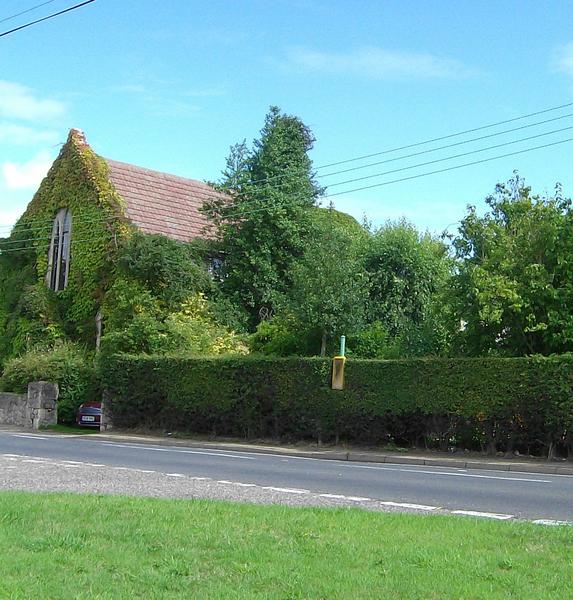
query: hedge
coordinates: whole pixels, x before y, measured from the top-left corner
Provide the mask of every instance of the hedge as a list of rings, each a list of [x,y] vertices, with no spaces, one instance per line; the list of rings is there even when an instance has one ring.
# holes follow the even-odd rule
[[[100,372],[111,399],[112,415],[116,427],[138,427],[224,436],[292,440],[313,439],[319,442],[349,442],[367,444],[391,444],[446,449],[462,449],[512,453],[573,455],[573,356],[542,358],[422,359],[386,361],[374,360],[348,360],[346,367],[346,390],[334,391],[329,388],[330,360],[309,358],[193,358],[117,355],[101,359]]]

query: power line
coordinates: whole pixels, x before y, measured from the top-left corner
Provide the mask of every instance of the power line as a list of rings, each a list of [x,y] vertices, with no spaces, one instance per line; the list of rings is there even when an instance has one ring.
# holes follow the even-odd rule
[[[47,16],[25,24],[7,31],[0,33],[0,37],[3,37],[18,31],[34,25],[47,20],[77,9],[82,7],[95,1],[96,0],[86,0],[86,1],[55,13],[51,14]]]
[[[418,142],[373,153],[322,165],[313,169],[316,171],[326,168],[358,161],[406,149],[417,147],[431,143],[444,140],[514,122],[535,116],[573,106],[573,102],[541,110],[494,123]],[[450,147],[501,135],[522,129],[523,128],[515,128],[486,136],[463,141],[452,145],[424,151],[419,154],[432,152]],[[287,177],[291,174],[287,168],[285,173],[281,173],[276,175],[248,182],[249,186],[261,183],[266,183]],[[330,176],[381,164],[386,161],[381,162],[354,168],[337,171],[321,176],[324,177]],[[569,114],[559,117],[539,122],[522,127],[524,128],[531,127],[567,117],[573,115]],[[408,158],[417,154],[413,154],[401,158]],[[389,161],[397,160],[400,158],[396,158]]]
[[[88,224],[105,223],[110,217],[109,215],[103,215],[91,219],[87,219],[78,221],[74,218],[74,224],[79,224],[84,225]],[[28,232],[39,231],[51,231],[53,227],[53,218],[46,222],[46,224],[41,226],[29,228],[24,226],[23,228]],[[16,227],[17,223],[14,225],[6,225],[0,226],[0,228],[8,231],[9,232]],[[115,218],[115,215],[112,215],[111,218]]]
[[[526,129],[556,121],[573,116],[573,112],[554,118],[505,130],[500,132],[477,137],[462,141],[433,148],[388,159],[337,171],[321,175],[322,178],[364,169],[375,166],[426,154],[486,139]]]
[[[6,253],[21,252],[27,252],[37,250],[33,247],[11,248],[7,249],[3,249],[0,244],[0,256]],[[85,238],[73,239],[73,238],[69,241],[72,245],[77,243],[94,242],[94,238]]]
[[[518,143],[573,129],[573,125],[568,127],[516,140],[442,158],[404,167],[359,178],[355,178],[331,184],[330,188],[357,182],[363,180],[430,165],[433,164],[499,148]],[[238,209],[229,203],[228,208],[221,217],[223,219],[238,215],[242,216],[263,210],[269,210],[271,207],[262,208],[251,211]],[[467,166],[518,154],[555,145],[564,142],[556,142],[527,149],[490,158],[472,163],[462,166]],[[336,196],[361,189],[368,189],[387,184],[382,183],[356,189],[322,196],[321,201]],[[221,198],[213,191],[212,195],[207,192],[202,191],[198,194],[207,200],[214,198]],[[229,201],[233,201],[237,196],[241,198],[241,193],[234,196],[229,195]],[[442,170],[429,172],[428,175],[441,172]],[[405,180],[411,179],[411,177],[402,179]],[[453,169],[449,168],[444,171],[452,170]],[[244,201],[243,206],[248,203]],[[304,196],[298,196],[302,199]]]
[[[397,183],[416,179],[463,168],[496,160],[512,156],[519,155],[537,150],[555,146],[573,141],[573,137],[517,151],[466,163],[410,176],[370,185],[325,195],[323,199],[331,198],[363,190],[376,188]],[[13,248],[6,250],[0,249],[0,254],[19,251],[22,252],[28,251],[32,248]],[[269,210],[269,206],[240,213],[243,215],[247,215]],[[90,238],[71,241],[81,242],[94,241]],[[34,240],[29,241],[40,241],[47,238],[38,238]]]
[[[428,176],[435,174],[446,172],[465,167],[492,161],[511,156],[522,154],[536,150],[554,146],[573,141],[573,138],[568,138],[566,139],[514,152],[501,155],[450,167],[407,177],[353,189],[326,195],[324,198],[329,198],[367,189],[370,189],[392,184]]]
[[[388,171],[377,173],[363,177],[349,179],[331,184],[327,188],[337,187],[343,185],[390,174],[403,171],[417,168],[462,157],[487,151],[527,141],[573,129],[573,125],[568,127],[562,128],[523,138],[489,146],[479,149],[453,155],[430,161],[427,161]],[[208,199],[219,197],[214,189],[212,195],[202,190],[197,192],[199,196]],[[230,201],[243,197],[247,192],[239,192],[228,196]],[[237,213],[243,215],[249,214],[249,211],[242,211],[238,210]],[[232,206],[229,206],[230,211],[227,211],[227,217],[232,216]],[[323,199],[329,197],[328,193]],[[341,173],[347,172],[344,169]],[[336,172],[329,175],[336,175]]]
[[[454,133],[418,142],[373,153],[322,165],[316,168],[316,170],[353,162],[393,152],[407,149],[471,133],[524,119],[573,106],[573,102],[568,103],[534,112],[509,119]]]
[[[573,112],[568,114],[527,125],[464,141],[420,152],[370,164],[363,167],[358,167],[338,171],[324,175],[324,177],[343,173],[407,158],[481,140],[523,129],[544,124],[565,118],[573,115]],[[329,186],[333,187],[361,180],[381,176],[395,172],[427,165],[442,161],[449,160],[470,154],[485,151],[513,143],[517,143],[545,135],[549,135],[563,130],[558,130],[518,140],[466,153],[456,155],[395,170],[371,175],[364,178],[358,178],[335,183]],[[548,112],[573,105],[573,102],[532,113],[497,123],[467,130],[456,134],[452,134],[424,142],[400,147],[404,148],[419,145],[440,139],[444,139],[465,133],[478,130]],[[198,189],[195,193],[204,200],[218,197],[225,192],[214,191],[210,194]],[[27,228],[27,231],[34,231],[51,230],[53,224],[50,220],[44,227]],[[251,184],[267,181],[284,177],[284,174],[272,177],[251,182]],[[242,197],[248,192],[238,192],[230,197],[234,199]],[[0,226],[0,230],[4,229],[8,233],[14,226]],[[94,222],[100,222],[106,218],[97,218],[92,221],[85,221],[85,223]],[[350,159],[346,161],[339,161],[339,165],[357,159]]]
[[[394,173],[416,168],[450,160],[491,150],[527,141],[573,129],[573,125],[563,128],[531,136],[478,149],[438,159],[387,171],[334,183],[329,186],[329,188],[374,178]]]
[[[0,23],[17,18],[17,17],[32,11],[36,9],[46,5],[52,3],[57,0],[48,0],[40,4],[33,6],[32,7],[28,9],[12,15],[4,18],[0,19]]]
[[[393,158],[362,166],[337,171],[323,175],[322,177],[328,177],[369,167],[405,159],[424,154],[485,139],[544,124],[572,116],[573,112],[553,118],[487,135],[447,145]],[[369,155],[367,157],[388,153],[402,149],[418,146],[428,143],[461,135],[474,131],[476,131],[527,118],[537,115],[561,109],[569,106],[573,106],[573,102],[542,110],[495,123],[432,139]],[[250,185],[272,181],[286,177],[288,174],[287,173],[249,182]],[[321,168],[335,164],[342,164],[360,159],[358,158],[341,161],[320,167]],[[237,192],[231,197],[236,198],[240,198],[248,192]],[[10,231],[13,226],[0,226],[0,230]],[[45,229],[51,229],[52,221],[46,224]],[[30,231],[44,229],[44,227],[27,229]],[[204,195],[201,190],[196,190],[199,196]],[[345,182],[341,182],[330,186],[341,185]],[[206,197],[208,198],[215,197],[215,195]],[[422,163],[422,166],[429,163]],[[455,158],[450,156],[448,159]],[[222,194],[225,192],[217,192]]]

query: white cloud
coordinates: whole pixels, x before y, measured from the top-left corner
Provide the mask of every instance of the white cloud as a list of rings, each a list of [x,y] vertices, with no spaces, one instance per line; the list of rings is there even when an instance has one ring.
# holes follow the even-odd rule
[[[4,80],[0,80],[0,117],[31,121],[43,121],[56,119],[64,115],[66,111],[66,106],[60,101],[38,97],[31,89],[22,85]]]
[[[11,229],[22,214],[24,210],[23,208],[7,209],[0,209],[0,237],[7,237]]]
[[[33,158],[27,162],[19,163],[7,161],[2,164],[2,172],[4,179],[5,185],[7,189],[33,189],[37,188],[52,164],[53,160],[47,151],[42,151]]]
[[[55,143],[59,137],[57,132],[48,130],[41,130],[31,127],[12,123],[0,122],[0,142],[4,142],[17,145],[29,145],[43,143]]]
[[[554,61],[554,66],[557,71],[564,73],[568,75],[573,76],[573,42],[571,42],[558,49]]]
[[[364,47],[345,53],[334,53],[322,52],[301,48],[291,50],[288,54],[286,66],[306,71],[346,75],[356,75],[373,79],[418,78],[432,79],[441,78],[457,78],[469,76],[472,72],[458,60],[440,57],[429,53],[415,53],[392,51],[377,47]]]

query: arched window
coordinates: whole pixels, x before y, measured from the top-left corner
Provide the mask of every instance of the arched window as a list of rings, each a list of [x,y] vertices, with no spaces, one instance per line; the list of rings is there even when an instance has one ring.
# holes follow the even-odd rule
[[[72,224],[71,212],[67,209],[61,209],[57,214],[54,221],[49,254],[47,281],[48,286],[55,291],[59,291],[64,290],[67,285],[70,262],[70,244]]]

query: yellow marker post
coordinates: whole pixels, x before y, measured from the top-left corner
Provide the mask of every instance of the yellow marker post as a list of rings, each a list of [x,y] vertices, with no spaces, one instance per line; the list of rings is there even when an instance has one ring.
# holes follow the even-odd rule
[[[340,355],[333,358],[332,377],[331,384],[331,388],[335,390],[344,390],[344,371],[346,359],[345,354],[345,336],[341,336],[340,345]]]
[[[344,390],[344,370],[346,358],[345,356],[337,356],[333,358],[332,379],[331,388],[335,390]]]

